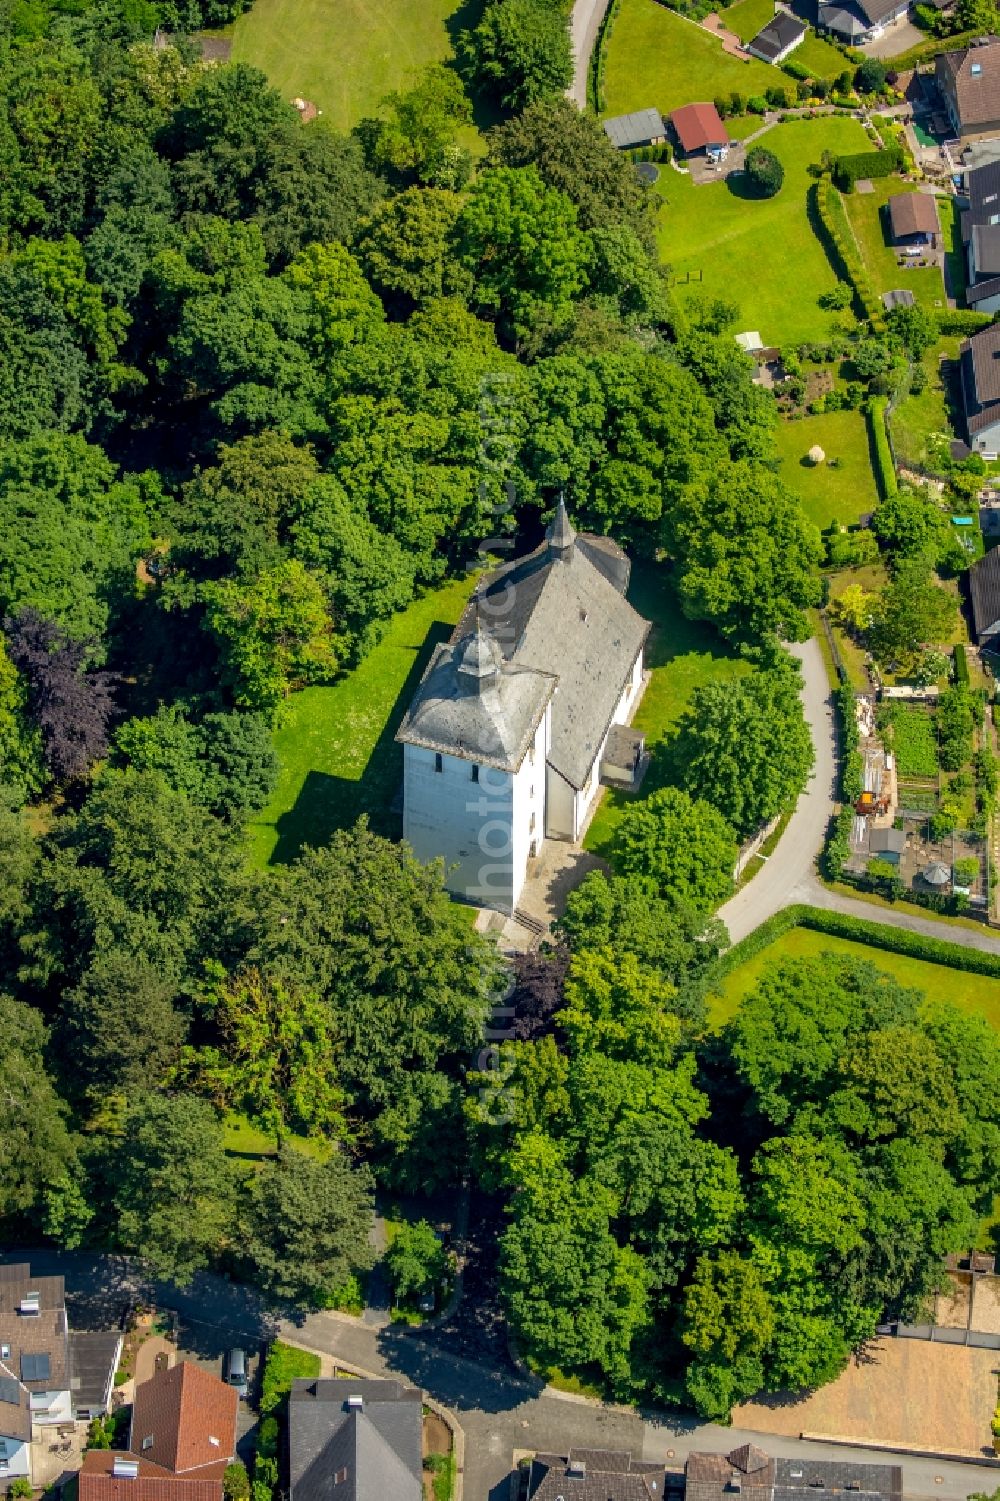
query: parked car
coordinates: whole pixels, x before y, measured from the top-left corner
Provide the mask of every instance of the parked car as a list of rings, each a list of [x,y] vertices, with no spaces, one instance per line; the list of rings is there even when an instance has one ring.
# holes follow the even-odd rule
[[[222,1369],[222,1379],[226,1384],[235,1388],[240,1398],[245,1399],[248,1393],[247,1362],[246,1353],[241,1347],[234,1347],[228,1351],[223,1358]]]
[[[428,1291],[421,1295],[418,1303],[419,1311],[425,1314],[433,1314],[436,1301],[434,1291]]]

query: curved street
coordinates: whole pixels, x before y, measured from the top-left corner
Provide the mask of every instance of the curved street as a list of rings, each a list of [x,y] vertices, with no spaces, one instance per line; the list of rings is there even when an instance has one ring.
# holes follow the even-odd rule
[[[587,83],[590,60],[604,16],[608,8],[609,0],[575,0],[570,25],[574,75],[573,82],[566,95],[575,101],[580,108],[585,109],[587,102]]]
[[[836,801],[836,738],[832,699],[825,663],[816,637],[789,648],[801,663],[803,674],[803,706],[812,736],[815,756],[814,771],[779,842],[764,866],[718,913],[735,943],[749,935],[766,919],[788,905],[802,903],[989,952],[1000,953],[1000,936],[987,928],[975,929],[885,907],[876,907],[825,887],[816,874],[816,863]]]

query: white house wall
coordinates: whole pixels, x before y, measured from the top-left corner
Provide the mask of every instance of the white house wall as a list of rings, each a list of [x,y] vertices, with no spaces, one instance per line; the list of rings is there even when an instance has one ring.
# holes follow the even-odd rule
[[[546,781],[547,789],[545,833],[547,837],[571,841],[575,838],[575,802],[576,794],[571,784],[556,771],[551,764],[546,767]]]
[[[39,1426],[69,1423],[73,1421],[71,1392],[67,1391],[55,1391],[43,1393],[30,1393],[30,1406],[32,1423]]]
[[[993,458],[1000,454],[1000,421],[976,433],[972,438],[971,445],[974,451],[986,458]]]
[[[30,1477],[30,1446],[29,1442],[0,1435],[0,1487],[5,1486],[7,1482],[18,1477]]]
[[[473,780],[473,762],[442,753],[440,771],[436,771],[437,753],[408,743],[404,747],[404,836],[421,862],[443,857],[446,866],[445,883],[450,891],[482,905],[512,911],[523,887],[532,842],[541,843],[545,826],[546,760],[550,737],[550,713],[548,708],[536,731],[534,741],[516,774],[480,764],[477,781]]]
[[[600,771],[610,730],[613,726],[627,723],[630,715],[633,711],[641,688],[643,667],[643,652],[640,650],[616,707],[606,733],[600,745],[586,784],[575,795],[573,840],[579,838],[585,822],[587,814],[600,786]]]

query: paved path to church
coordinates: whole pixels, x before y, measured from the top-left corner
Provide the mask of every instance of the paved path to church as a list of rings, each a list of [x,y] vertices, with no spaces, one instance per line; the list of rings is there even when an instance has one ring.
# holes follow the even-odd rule
[[[734,943],[747,936],[771,915],[789,905],[801,903],[839,912],[984,951],[1000,953],[1000,936],[985,928],[974,929],[873,905],[828,889],[817,879],[816,863],[836,801],[836,749],[833,707],[826,667],[816,638],[790,648],[803,668],[803,706],[812,733],[816,768],[781,839],[762,870],[719,911],[718,916],[725,922]]]

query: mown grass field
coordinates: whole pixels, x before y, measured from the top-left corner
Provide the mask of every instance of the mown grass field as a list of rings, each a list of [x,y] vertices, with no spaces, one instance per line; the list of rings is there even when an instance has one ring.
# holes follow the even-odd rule
[[[916,185],[895,177],[874,180],[872,193],[861,194],[855,191],[842,197],[848,220],[876,292],[880,295],[888,291],[901,288],[911,290],[917,302],[931,311],[945,307],[945,296],[942,275],[937,267],[908,269],[897,264],[896,252],[887,240],[888,226],[886,203],[890,197],[917,191]],[[950,207],[944,212],[950,216]]]
[[[742,1001],[754,989],[766,967],[778,958],[812,958],[825,953],[841,954],[868,961],[903,984],[922,990],[929,1000],[949,1001],[966,1011],[983,1015],[991,1026],[1000,1028],[1000,979],[977,975],[887,951],[861,943],[795,927],[726,977],[719,994],[710,1000],[710,1025],[719,1028],[734,1015]]]
[[[892,411],[890,418],[893,441],[899,462],[904,465],[923,465],[932,458],[928,448],[929,435],[940,434],[949,439],[953,435],[950,423],[943,361],[957,360],[961,337],[957,335],[942,336],[934,347],[925,353],[922,362],[927,378],[924,390],[918,394],[905,397]]]
[[[462,8],[460,0],[316,0],[255,0],[251,8],[236,21],[232,34],[232,58],[259,67],[288,100],[300,95],[314,102],[327,120],[340,129],[350,128],[366,115],[374,114],[384,95],[406,85],[415,71],[451,55],[452,41],[449,28]]]
[[[644,732],[652,760],[638,796],[643,798],[670,781],[669,740],[696,687],[709,682],[732,679],[747,671],[746,663],[730,652],[712,628],[684,618],[663,569],[635,564],[628,597],[636,610],[654,625],[647,646],[645,664],[651,675],[633,724]],[[636,796],[607,789],[586,835],[585,848],[606,858],[623,811]]]
[[[674,271],[677,296],[681,299],[694,295],[724,298],[740,305],[739,329],[758,329],[766,345],[820,340],[827,337],[838,316],[818,307],[819,296],[833,288],[837,279],[807,214],[807,192],[813,180],[808,171],[825,150],[835,153],[864,150],[868,139],[859,123],[848,117],[823,117],[775,126],[761,140],[783,162],[785,181],[776,197],[764,201],[741,196],[740,177],[696,187],[688,176],[669,169],[662,171],[656,187],[663,200],[658,232],[661,255]],[[638,90],[632,108],[640,107]]]
[[[274,743],[280,762],[279,780],[271,801],[250,827],[252,862],[258,866],[290,860],[306,845],[324,845],[336,829],[351,826],[361,814],[368,814],[373,827],[384,833],[399,833],[390,807],[402,780],[402,752],[393,737],[435,644],[451,634],[475,582],[470,575],[429,592],[390,622],[383,639],[352,673],[330,686],[308,688],[290,698],[286,719],[275,732]]]
[[[683,104],[705,100],[737,91],[747,96],[763,93],[777,81],[773,68],[754,59],[745,62],[723,52],[721,42],[703,28],[651,0],[623,0],[605,51],[606,115],[615,115],[651,106],[666,114]]]
[[[802,498],[804,509],[810,520],[822,529],[836,521],[844,525],[853,525],[862,513],[872,511],[879,501],[870,461],[867,425],[863,415],[855,410],[805,416],[801,419],[780,422],[777,433],[777,443],[781,459],[780,475],[785,484]],[[827,462],[816,467],[804,461],[809,449],[817,444],[824,450]],[[833,459],[839,460],[839,467],[831,468],[828,462]]]

